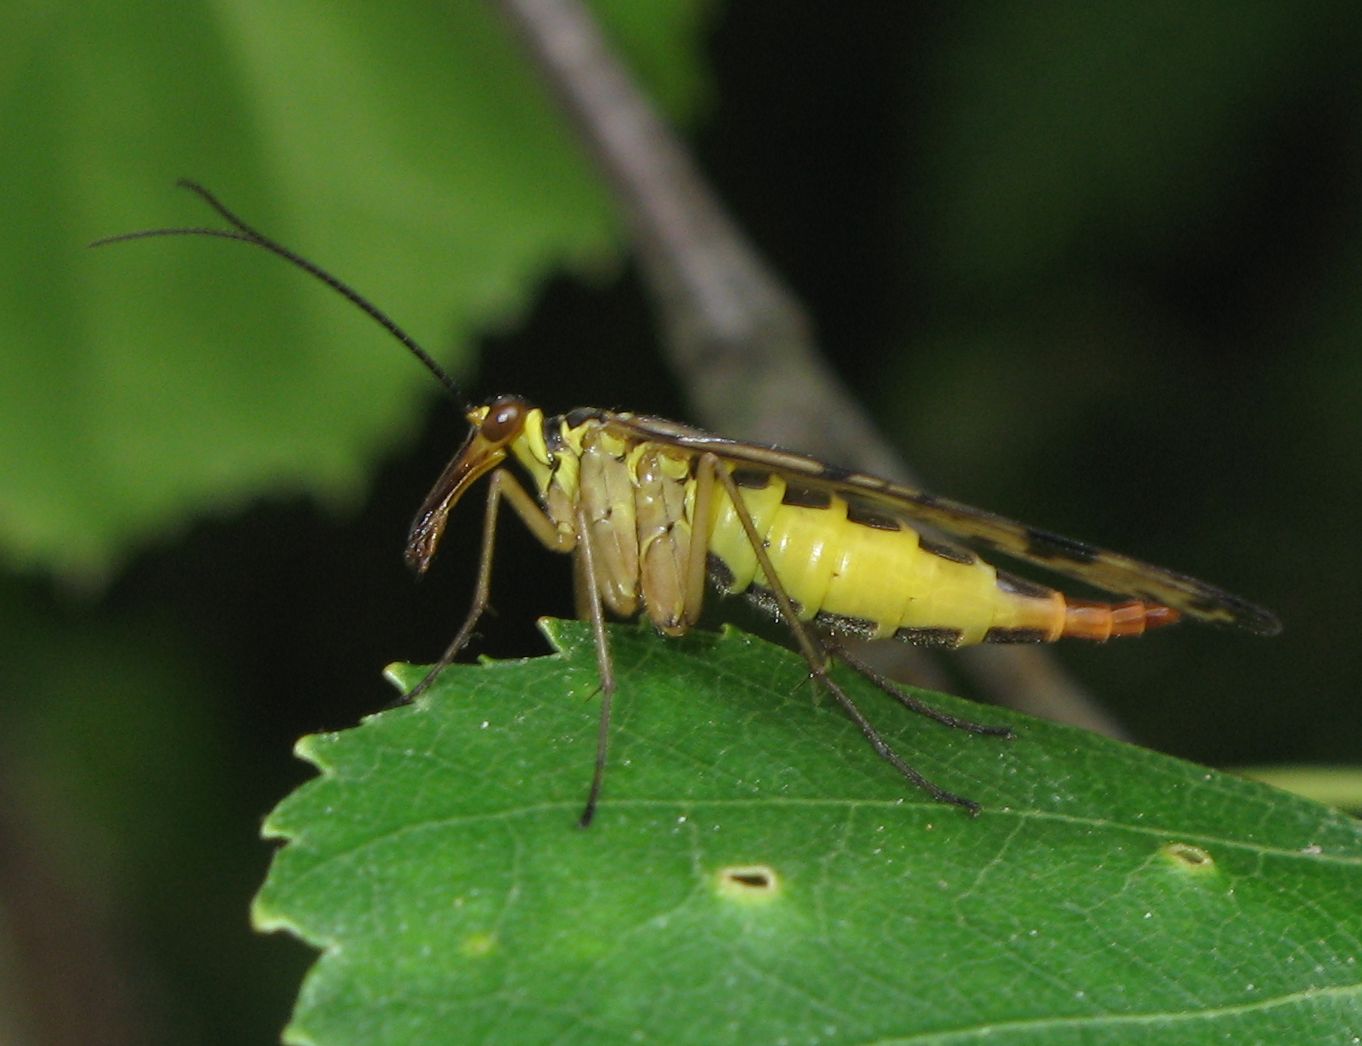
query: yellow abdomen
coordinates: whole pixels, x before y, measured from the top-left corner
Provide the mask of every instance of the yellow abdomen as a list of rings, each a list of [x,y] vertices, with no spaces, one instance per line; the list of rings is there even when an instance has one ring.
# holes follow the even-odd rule
[[[896,638],[919,643],[954,646],[985,642],[1052,641],[1066,635],[1101,640],[1113,635],[1140,634],[1173,612],[1137,601],[1119,605],[1070,603],[1058,591],[1003,575],[972,553],[928,539],[872,503],[852,502],[825,489],[797,486],[776,474],[738,470],[732,473],[778,577],[802,619],[867,638]],[[717,489],[709,539],[709,553],[719,562],[714,571],[719,587],[729,593],[746,592],[758,602],[766,602],[769,584],[728,496]]]

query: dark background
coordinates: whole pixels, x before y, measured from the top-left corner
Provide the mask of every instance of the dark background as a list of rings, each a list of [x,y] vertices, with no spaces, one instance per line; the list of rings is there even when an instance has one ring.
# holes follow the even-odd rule
[[[1065,649],[1059,655],[1133,735],[1148,745],[1211,764],[1355,762],[1362,736],[1355,690],[1359,507],[1359,190],[1362,112],[1348,4],[1314,6],[1308,23],[1291,4],[1151,9],[1057,7],[1051,20],[1005,5],[805,5],[747,2],[714,9],[704,48],[713,78],[689,139],[720,195],[809,309],[831,360],[934,490],[1204,577],[1278,611],[1287,630],[1273,641],[1187,627],[1136,643]],[[27,651],[4,669],[9,740],[3,876],[14,1007],[40,1041],[265,1041],[277,1034],[310,953],[289,939],[253,936],[245,913],[270,857],[256,833],[264,813],[312,772],[289,754],[301,733],[349,726],[395,697],[379,673],[391,660],[431,660],[447,642],[471,592],[477,509],[462,513],[431,576],[415,584],[400,556],[410,517],[465,431],[458,413],[431,394],[414,444],[389,451],[355,511],[333,512],[300,493],[202,519],[145,545],[93,596],[31,568],[4,576],[3,631]],[[686,418],[687,405],[658,356],[649,301],[628,263],[592,280],[550,275],[521,323],[484,337],[468,384],[477,396],[516,391],[554,411],[591,404]],[[568,567],[508,526],[480,650],[502,658],[542,652],[534,618],[572,613]],[[137,642],[157,650],[110,693],[100,665]],[[110,858],[91,867],[69,839],[93,832]],[[60,1012],[74,992],[92,1000],[88,1017]]]

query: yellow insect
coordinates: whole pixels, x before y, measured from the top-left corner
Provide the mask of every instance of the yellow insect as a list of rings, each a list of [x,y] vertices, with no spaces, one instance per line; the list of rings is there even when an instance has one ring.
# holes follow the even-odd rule
[[[489,602],[494,543],[500,508],[505,502],[547,549],[573,555],[577,612],[593,624],[602,701],[595,766],[580,824],[590,824],[602,790],[615,681],[604,623],[606,612],[626,618],[644,613],[664,635],[682,635],[698,621],[708,582],[724,594],[740,593],[785,621],[813,677],[839,704],[882,758],[933,798],[978,813],[978,804],[935,785],[897,755],[827,670],[833,658],[841,660],[909,709],[946,725],[975,733],[1008,736],[1010,731],[963,720],[927,706],[850,654],[841,641],[846,637],[899,640],[940,647],[1134,636],[1185,617],[1271,636],[1281,628],[1273,614],[1204,582],[879,478],[839,469],[798,453],[723,438],[663,419],[590,408],[550,417],[517,396],[503,396],[465,410],[472,431],[426,499],[412,526],[405,558],[418,573],[429,568],[451,510],[478,479],[489,476],[479,567],[472,605],[454,639],[409,698],[424,690],[464,649]],[[387,316],[343,282],[247,225],[200,185],[184,182],[235,228],[153,229],[110,238],[102,243],[157,236],[204,235],[236,240],[268,250],[309,272],[365,311],[398,339],[462,402],[458,387],[439,365]],[[1083,601],[998,570],[970,551],[932,536],[939,531],[1128,598],[1118,604]],[[529,490],[507,465],[513,463],[528,480]]]

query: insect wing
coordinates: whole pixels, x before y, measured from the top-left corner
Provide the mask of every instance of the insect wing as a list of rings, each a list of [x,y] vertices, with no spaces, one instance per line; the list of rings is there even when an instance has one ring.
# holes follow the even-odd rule
[[[781,449],[728,439],[659,418],[612,414],[608,423],[634,437],[714,454],[726,462],[797,479],[800,483],[823,488],[855,505],[868,504],[910,525],[926,525],[981,548],[1019,560],[1111,593],[1130,596],[1174,608],[1188,617],[1208,623],[1236,627],[1265,636],[1280,632],[1280,621],[1270,612],[1204,581],[1006,518],[882,478],[830,466],[814,458]]]

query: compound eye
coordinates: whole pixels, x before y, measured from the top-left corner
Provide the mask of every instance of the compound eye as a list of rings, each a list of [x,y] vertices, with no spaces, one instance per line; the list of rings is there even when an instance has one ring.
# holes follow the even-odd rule
[[[509,442],[522,430],[528,405],[521,398],[514,396],[502,396],[489,403],[488,412],[480,427],[481,436],[490,442],[499,444]]]

